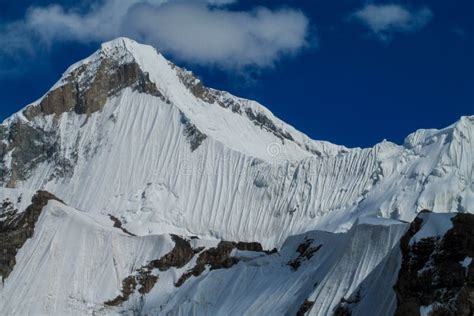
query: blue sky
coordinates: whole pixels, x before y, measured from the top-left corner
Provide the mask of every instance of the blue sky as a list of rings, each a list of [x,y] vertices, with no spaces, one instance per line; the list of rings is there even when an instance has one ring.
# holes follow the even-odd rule
[[[230,91],[239,96],[256,99],[285,121],[312,137],[350,146],[371,146],[384,138],[401,144],[406,135],[419,128],[441,128],[453,123],[462,115],[474,115],[474,0],[430,1],[293,0],[289,1],[205,0],[184,1],[172,0],[118,0],[54,1],[0,0],[0,121],[43,95],[70,64],[89,55],[98,48],[100,42],[122,35],[152,44],[174,62],[195,72],[209,86]]]

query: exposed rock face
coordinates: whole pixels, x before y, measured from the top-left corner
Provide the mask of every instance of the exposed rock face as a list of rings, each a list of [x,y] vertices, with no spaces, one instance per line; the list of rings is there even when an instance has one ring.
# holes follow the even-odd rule
[[[139,286],[138,291],[142,296],[150,292],[158,281],[159,277],[153,274],[153,270],[166,271],[172,268],[180,268],[187,264],[193,257],[195,253],[193,249],[188,241],[176,235],[170,235],[175,243],[173,250],[161,258],[150,262],[146,265],[136,270],[135,273],[125,278],[122,282],[122,294],[103,304],[113,306],[117,306],[128,300],[135,291],[138,285]]]
[[[313,301],[305,300],[301,306],[300,307],[296,315],[298,316],[302,316],[306,315],[307,312],[310,311],[310,310],[314,304],[314,302]]]
[[[54,133],[47,132],[19,120],[17,120],[11,126],[9,130],[3,130],[0,140],[0,159],[3,163],[7,154],[11,153],[11,167],[8,172],[6,167],[0,174],[0,181],[7,183],[7,186],[14,187],[17,180],[23,180],[27,178],[32,170],[39,164],[52,157],[57,148]]]
[[[136,288],[137,284],[136,280],[134,276],[129,276],[122,281],[122,294],[111,300],[104,303],[105,305],[112,306],[117,306],[128,300],[131,294],[132,295]]]
[[[193,257],[194,253],[193,249],[188,241],[176,235],[172,235],[172,238],[175,243],[174,249],[163,257],[157,260],[151,261],[147,267],[156,268],[161,271],[165,271],[173,267],[180,268],[187,264]]]
[[[209,266],[210,270],[225,269],[230,268],[239,262],[238,258],[231,256],[232,250],[236,249],[240,250],[262,252],[269,254],[274,252],[265,252],[260,244],[255,242],[251,243],[240,242],[238,243],[226,241],[221,241],[216,247],[208,249],[200,253],[197,259],[195,266],[182,275],[175,285],[177,287],[181,286],[192,276],[199,277]]]
[[[49,92],[38,105],[27,108],[24,113],[27,118],[31,119],[40,114],[47,115],[60,115],[66,112],[74,112],[78,114],[90,114],[101,110],[105,104],[107,98],[116,94],[125,88],[129,87],[136,91],[160,97],[164,99],[163,95],[159,92],[155,84],[149,79],[149,75],[141,70],[138,64],[134,62],[130,63],[120,64],[110,59],[103,59],[97,69],[94,76],[91,76],[94,72],[88,69],[87,63],[74,71],[65,79],[65,84]]]
[[[200,80],[195,77],[193,73],[184,69],[180,68],[175,65],[171,66],[177,70],[178,76],[183,85],[188,88],[191,93],[196,97],[208,103],[215,103],[222,107],[227,109],[231,109],[235,113],[242,113],[241,105],[231,98],[225,96],[224,92],[212,89],[204,86]]]
[[[184,126],[185,127],[184,134],[189,142],[191,147],[191,151],[195,151],[202,143],[207,137],[208,136],[204,134],[193,124],[191,122],[184,114],[185,113],[181,113],[181,122]]]
[[[210,103],[214,103],[216,100],[215,96],[212,92],[212,90],[204,86],[200,80],[196,78],[192,72],[181,68],[173,64],[170,64],[176,71],[180,81],[194,96],[206,102]]]
[[[311,259],[314,254],[322,247],[322,245],[314,246],[312,245],[314,241],[313,239],[306,238],[304,243],[300,244],[296,250],[299,254],[295,259],[288,262],[288,265],[295,271],[299,268],[302,262]]]
[[[16,255],[19,249],[24,245],[27,240],[33,236],[36,223],[43,209],[48,203],[48,201],[53,200],[61,201],[53,195],[44,191],[38,191],[36,195],[32,198],[32,203],[24,212],[20,213],[13,206],[11,202],[5,201],[0,206],[0,214],[2,215],[0,223],[0,276],[4,281],[12,271],[16,263]]]
[[[256,114],[251,110],[253,109],[247,108],[245,114],[246,112],[247,117],[256,125],[272,133],[283,141],[286,139],[292,141],[294,140],[292,136],[287,132],[284,131],[276,126],[273,121],[271,121],[268,117],[261,113],[256,113]]]
[[[474,214],[458,214],[452,218],[453,226],[442,238],[431,237],[422,239],[410,246],[409,240],[420,229],[421,219],[417,218],[413,223],[401,242],[401,248],[403,256],[401,267],[395,289],[397,296],[397,306],[396,315],[419,315],[421,306],[430,307],[430,315],[474,315],[474,266],[469,258],[474,258]]]
[[[219,243],[217,247],[209,249],[201,253],[197,259],[196,264],[193,268],[184,273],[176,283],[175,286],[180,287],[192,276],[198,277],[206,270],[206,266],[209,265],[211,269],[229,268],[238,262],[238,258],[231,258],[230,256],[231,252],[234,248],[233,243],[223,241]]]
[[[123,225],[121,221],[117,218],[110,214],[109,213],[109,217],[114,223],[114,227],[119,229],[123,231],[125,233],[132,236],[136,236],[136,235],[131,233],[123,227]]]
[[[352,314],[352,307],[358,303],[360,302],[360,288],[356,293],[349,298],[348,299],[342,298],[340,303],[339,304],[334,310],[334,316],[351,316]]]

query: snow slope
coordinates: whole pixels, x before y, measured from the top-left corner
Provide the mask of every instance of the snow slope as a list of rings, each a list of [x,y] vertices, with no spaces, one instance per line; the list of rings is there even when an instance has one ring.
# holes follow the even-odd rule
[[[34,236],[24,245],[17,256],[17,265],[0,290],[0,310],[6,315],[114,315],[118,313],[152,315],[162,314],[171,315],[220,315],[295,314],[306,299],[315,300],[314,315],[327,315],[343,297],[350,294],[390,251],[405,231],[406,223],[390,223],[386,225],[356,225],[348,233],[338,234],[315,231],[287,239],[279,253],[270,254],[248,251],[234,251],[232,255],[242,260],[230,269],[206,270],[201,276],[189,278],[181,287],[174,286],[178,279],[196,263],[194,259],[181,269],[174,268],[158,273],[159,280],[149,293],[143,295],[136,292],[121,306],[113,307],[103,306],[105,302],[120,294],[122,280],[141,267],[171,251],[174,245],[169,235],[131,236],[112,226],[113,222],[108,217],[81,212],[56,201],[50,201],[41,214],[36,227]],[[316,250],[308,259],[302,259],[300,264],[295,270],[288,264],[299,256],[298,247],[305,242]],[[216,240],[199,240],[193,239],[193,248],[216,246]]]
[[[132,237],[113,227],[113,222],[106,216],[94,216],[75,210],[56,201],[50,201],[43,211],[38,221],[34,236],[22,247],[16,257],[17,263],[11,275],[5,280],[0,292],[0,309],[3,315],[85,315],[102,308],[104,302],[116,295],[123,279],[135,268],[170,251],[174,246],[168,235],[140,237]]]
[[[356,226],[347,233],[335,234],[316,231],[292,237],[285,242],[279,254],[255,259],[248,262],[242,262],[229,270],[218,270],[191,282],[179,289],[162,311],[171,315],[189,315],[193,313],[215,315],[294,315],[306,299],[315,302],[309,315],[328,315],[340,301],[342,297],[351,293],[367,275],[387,254],[405,231],[406,225],[400,223],[392,226],[378,226],[364,225]],[[298,270],[294,271],[286,264],[297,256],[295,249],[307,239],[313,240],[313,246],[322,246],[311,259],[303,262]],[[153,303],[145,307],[152,308],[156,306],[154,300]],[[158,291],[152,294],[160,295]]]

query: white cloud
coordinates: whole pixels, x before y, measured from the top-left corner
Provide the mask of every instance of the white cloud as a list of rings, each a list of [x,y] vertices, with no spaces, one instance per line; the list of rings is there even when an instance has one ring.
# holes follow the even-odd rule
[[[364,24],[375,34],[382,40],[389,40],[394,33],[399,32],[413,32],[421,29],[429,23],[433,16],[431,11],[428,7],[423,7],[417,10],[411,10],[408,8],[395,4],[389,4],[379,5],[369,4],[352,14],[352,17]]]
[[[270,65],[283,55],[297,52],[306,44],[309,20],[300,12],[288,9],[273,11],[263,8],[259,8],[250,12],[233,12],[210,7],[201,4],[179,3],[170,2],[159,6],[140,4],[133,7],[125,18],[123,27],[133,38],[141,37],[147,42],[154,43],[178,58],[203,64],[214,64],[235,67],[250,65],[254,65],[262,67]],[[151,33],[147,30],[156,30]]]
[[[12,53],[16,54],[21,50],[27,51],[39,44],[48,47],[56,42],[73,41],[86,43],[106,41],[118,36],[129,36],[139,41],[151,44],[163,51],[185,61],[231,69],[248,66],[261,67],[270,66],[284,56],[295,54],[308,44],[309,21],[302,12],[291,9],[270,10],[265,8],[258,8],[251,11],[239,12],[230,10],[228,6],[237,0],[147,0],[105,0],[95,4],[86,12],[57,5],[30,8],[23,20],[0,26],[3,33],[0,43],[0,55]],[[12,47],[9,52],[4,47]]]

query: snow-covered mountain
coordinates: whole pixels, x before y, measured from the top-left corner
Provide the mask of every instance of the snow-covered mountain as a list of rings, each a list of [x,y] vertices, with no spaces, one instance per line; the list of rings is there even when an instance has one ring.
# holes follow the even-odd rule
[[[0,270],[4,285],[0,292],[0,309],[9,315],[117,314],[220,315],[293,314],[306,312],[316,315],[363,311],[363,300],[353,298],[373,284],[387,291],[386,303],[394,314],[397,309],[396,293],[392,289],[403,259],[400,239],[421,210],[443,213],[474,213],[474,117],[464,117],[449,127],[439,130],[420,130],[408,136],[402,146],[384,141],[372,148],[349,148],[311,139],[280,120],[259,103],[206,87],[191,73],[171,63],[153,48],[124,38],[105,43],[90,57],[71,66],[46,94],[0,125],[0,240],[4,241]],[[362,303],[354,307],[345,299]],[[379,271],[387,265],[388,275]],[[373,291],[367,295],[382,295]]]

